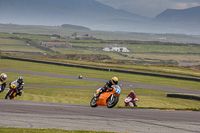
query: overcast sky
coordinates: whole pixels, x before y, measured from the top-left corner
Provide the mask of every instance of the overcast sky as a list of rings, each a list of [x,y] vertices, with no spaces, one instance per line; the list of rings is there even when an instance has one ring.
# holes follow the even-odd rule
[[[121,9],[134,13],[144,16],[152,18],[154,17],[160,13],[167,9],[184,9],[197,6],[200,6],[200,0],[95,0],[101,2],[105,4],[113,7],[117,9]]]

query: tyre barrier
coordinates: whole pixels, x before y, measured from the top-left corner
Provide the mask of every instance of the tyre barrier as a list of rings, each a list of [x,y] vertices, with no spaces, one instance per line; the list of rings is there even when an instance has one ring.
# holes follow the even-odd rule
[[[200,95],[193,94],[181,93],[167,93],[166,96],[169,97],[177,98],[188,99],[196,100],[200,101]]]

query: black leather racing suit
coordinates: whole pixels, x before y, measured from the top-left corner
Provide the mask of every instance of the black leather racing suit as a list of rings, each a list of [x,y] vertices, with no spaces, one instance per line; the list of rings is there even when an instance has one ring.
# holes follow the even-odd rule
[[[110,79],[108,82],[107,81],[105,85],[104,85],[96,96],[97,97],[99,97],[101,93],[106,92],[106,91],[109,87],[110,89],[112,85],[114,85]]]

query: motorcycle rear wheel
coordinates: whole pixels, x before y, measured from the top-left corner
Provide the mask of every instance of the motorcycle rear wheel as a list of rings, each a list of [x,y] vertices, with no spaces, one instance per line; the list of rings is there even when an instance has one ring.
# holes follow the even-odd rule
[[[93,97],[90,103],[90,106],[93,107],[97,107],[97,104],[95,100],[95,97]]]
[[[111,102],[111,97],[109,98],[107,102],[107,106],[108,108],[112,108],[117,104],[119,100],[119,96],[114,96],[112,101]]]

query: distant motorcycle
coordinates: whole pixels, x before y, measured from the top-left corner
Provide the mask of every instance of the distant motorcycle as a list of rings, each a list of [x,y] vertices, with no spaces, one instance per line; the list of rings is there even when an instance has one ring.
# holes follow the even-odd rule
[[[10,100],[14,99],[14,96],[15,98],[18,92],[17,87],[15,84],[11,84],[9,87],[9,89],[5,97],[5,99],[11,98],[10,99]],[[20,90],[21,92],[19,93],[22,93],[22,90]]]
[[[134,107],[134,104],[139,100],[137,98],[133,99],[131,97],[127,97],[127,99],[126,97],[124,101],[125,105],[126,106]]]
[[[82,79],[83,78],[82,75],[78,75],[78,79]]]
[[[94,100],[96,99],[96,94],[95,94],[90,103],[90,106],[93,107],[97,107],[98,105],[107,106],[108,108],[112,108],[118,103],[120,94],[121,94],[121,88],[117,85],[113,85],[115,86],[111,86],[113,87],[109,89],[105,92],[103,92],[100,96],[98,101]],[[99,92],[101,88],[100,87],[97,91],[98,94]]]

